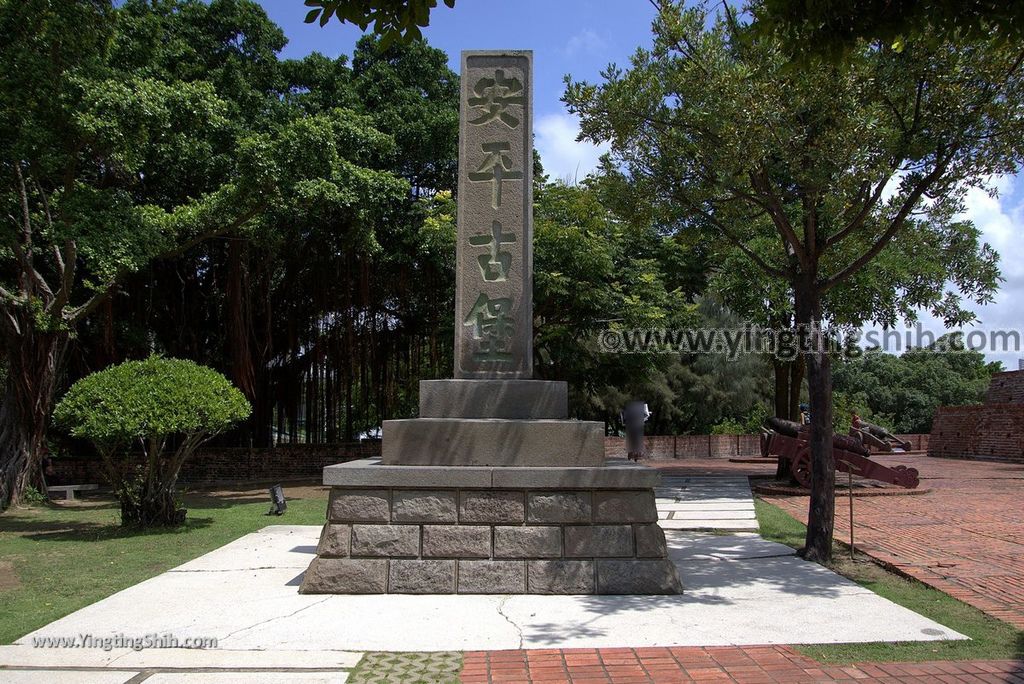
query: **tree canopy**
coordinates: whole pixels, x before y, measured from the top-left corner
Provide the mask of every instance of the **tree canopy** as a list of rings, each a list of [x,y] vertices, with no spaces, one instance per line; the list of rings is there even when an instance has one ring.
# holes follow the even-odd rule
[[[808,556],[827,559],[831,551],[834,470],[831,451],[832,405],[830,360],[824,349],[823,325],[850,324],[925,308],[949,323],[969,322],[973,315],[962,301],[989,302],[999,280],[995,255],[969,223],[958,219],[967,188],[982,187],[993,174],[1013,173],[1020,164],[1024,143],[1020,128],[1023,54],[1014,46],[987,41],[911,40],[901,49],[860,43],[842,63],[815,62],[798,69],[789,64],[782,35],[761,32],[727,8],[715,18],[681,3],[663,3],[654,24],[654,47],[635,51],[628,69],[609,65],[599,85],[568,81],[564,100],[581,118],[581,139],[611,143],[610,166],[652,204],[651,212],[667,230],[698,233],[721,250],[737,252],[734,272],[783,284],[792,292],[793,321],[804,330],[812,422],[812,513],[808,530]],[[763,294],[780,293],[777,286],[751,288]]]
[[[856,48],[858,42],[863,40],[878,41],[900,51],[907,41],[940,37],[951,39],[1017,41],[1024,35],[1024,3],[1019,0],[765,0],[758,18],[764,30],[779,32],[787,51],[804,60],[815,56],[838,60]]]
[[[304,5],[311,8],[305,16],[305,23],[318,22],[322,27],[327,25],[332,17],[343,23],[352,23],[365,30],[372,25],[372,31],[380,36],[385,47],[400,39],[408,41],[422,38],[421,28],[429,24],[430,14],[437,6],[437,0],[305,0]],[[455,0],[442,0],[449,9],[455,7]]]
[[[135,441],[166,437],[178,433],[186,437],[215,435],[248,416],[252,409],[242,394],[220,373],[187,360],[153,357],[144,360],[124,362],[85,377],[75,383],[54,410],[54,419],[73,435],[106,445],[126,445]]]
[[[941,406],[954,406],[976,404],[983,401],[993,373],[1003,370],[1000,363],[987,363],[980,352],[967,350],[958,352],[938,353],[929,348],[906,351],[899,356],[875,350],[868,351],[863,357],[836,364],[834,372],[834,388],[868,410],[862,417],[879,423],[898,433],[930,433],[935,409]],[[842,416],[849,423],[850,415]]]

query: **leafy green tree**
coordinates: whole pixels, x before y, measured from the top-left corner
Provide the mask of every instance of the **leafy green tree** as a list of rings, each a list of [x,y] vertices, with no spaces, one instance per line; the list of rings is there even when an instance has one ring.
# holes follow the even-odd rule
[[[249,415],[251,407],[242,394],[222,374],[189,361],[154,356],[142,361],[131,361],[99,371],[76,382],[54,409],[54,419],[76,437],[90,440],[100,453],[110,481],[120,499],[122,525],[141,527],[180,524],[186,513],[177,506],[176,483],[182,465],[200,445]],[[135,467],[133,446],[141,446],[142,466]]]
[[[877,40],[900,50],[907,40],[929,39],[935,36],[964,39],[1017,41],[1024,31],[1024,3],[1020,0],[765,0],[763,10],[758,15],[766,30],[778,32],[786,49],[803,58],[822,56],[835,60],[855,49],[860,40]]]
[[[591,179],[578,186],[540,182],[535,190],[534,241],[535,368],[539,376],[569,381],[573,410],[580,417],[599,418],[614,425],[626,401],[642,397],[654,405],[657,380],[672,359],[658,354],[605,354],[594,339],[604,329],[666,328],[671,330],[697,321],[684,280],[678,276],[691,268],[699,268],[675,241],[658,234],[650,225],[631,225],[617,219],[604,204],[599,180]]]
[[[0,5],[0,24],[9,40],[0,58],[5,74],[0,94],[0,167],[4,181],[0,194],[6,217],[0,238],[0,338],[10,371],[0,418],[0,509],[17,499],[37,469],[49,416],[72,338],[134,273],[191,252],[212,238],[265,228],[267,215],[288,210],[290,220],[303,225],[343,216],[363,227],[382,216],[395,199],[408,196],[408,184],[381,167],[394,151],[394,142],[359,114],[336,107],[307,118],[288,105],[276,55],[285,39],[256,4],[242,0],[151,3],[134,0],[115,10],[106,2],[53,3],[34,0]]]
[[[712,241],[726,242],[745,256],[745,271],[785,283],[793,291],[794,321],[804,341],[811,410],[813,483],[805,557],[822,561],[830,558],[834,508],[834,465],[831,449],[832,408],[830,359],[821,329],[829,321],[851,323],[873,305],[862,296],[896,271],[877,268],[888,260],[912,267],[916,248],[945,253],[944,272],[913,290],[918,305],[933,309],[949,323],[971,318],[960,297],[944,286],[948,279],[970,300],[989,301],[999,276],[992,250],[978,245],[976,228],[957,220],[967,188],[982,186],[992,174],[1015,172],[1021,158],[1022,59],[1012,47],[984,42],[910,41],[902,51],[863,44],[843,63],[794,67],[786,58],[780,37],[759,35],[728,12],[713,21],[701,10],[686,10],[681,4],[664,4],[654,24],[654,49],[636,51],[628,70],[608,67],[603,85],[570,82],[564,99],[580,117],[583,139],[612,142],[612,158],[660,209],[668,227],[702,232]]]
[[[237,92],[238,109],[249,120],[249,101],[257,102],[250,126],[272,130],[286,121],[309,119],[308,133],[331,131],[323,122],[343,115],[348,123],[335,155],[316,148],[280,149],[295,164],[337,163],[330,195],[314,201],[311,186],[286,193],[230,239],[209,241],[172,260],[159,261],[135,276],[111,309],[89,321],[88,337],[80,347],[94,366],[157,349],[169,355],[192,358],[225,371],[255,406],[252,418],[220,441],[261,447],[277,442],[350,440],[379,426],[382,419],[411,415],[415,411],[417,380],[450,373],[453,266],[448,252],[439,249],[441,234],[425,225],[432,206],[450,203],[456,163],[455,146],[458,116],[457,81],[443,53],[420,42],[396,43],[384,50],[372,36],[360,40],[351,59],[314,54],[300,60],[263,61],[259,41],[278,30],[269,22],[249,24],[244,13],[227,17],[198,16],[181,26],[179,13],[171,13],[162,32],[171,39],[184,31],[192,43],[213,46],[229,25],[247,37],[233,43],[256,42],[246,54],[233,54],[225,65],[204,54],[197,56],[206,70],[232,68],[231,82],[253,85]]]
[[[907,351],[899,356],[875,350],[868,351],[863,357],[838,363],[834,370],[834,384],[836,391],[851,396],[856,395],[868,412],[861,415],[885,426],[896,433],[927,433],[931,431],[934,412],[940,406],[955,406],[982,403],[993,373],[1002,370],[1000,362],[987,363],[980,352],[968,350],[942,353],[926,348]]]
[[[305,6],[314,8],[306,12],[305,23],[319,22],[320,26],[326,26],[333,16],[341,23],[353,23],[365,31],[372,23],[374,33],[380,35],[385,46],[389,46],[399,39],[413,40],[422,38],[421,27],[428,26],[431,11],[438,6],[437,0],[305,0]],[[454,8],[455,0],[443,0],[445,5],[450,8]]]

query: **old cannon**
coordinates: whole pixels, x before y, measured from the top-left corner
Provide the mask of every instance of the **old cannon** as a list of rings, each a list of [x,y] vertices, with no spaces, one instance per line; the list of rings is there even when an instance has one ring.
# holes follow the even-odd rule
[[[898,451],[911,451],[912,445],[908,442],[900,439],[883,427],[867,422],[854,412],[852,418],[850,435],[858,438],[868,447],[884,453],[890,453]]]
[[[775,456],[788,464],[788,470],[794,482],[804,487],[810,487],[811,481],[810,426],[776,418],[769,418],[765,421],[768,428],[762,437],[762,453],[767,456]],[[901,465],[888,467],[871,460],[869,450],[857,436],[833,434],[832,445],[835,466],[838,471],[851,473],[860,477],[896,485],[908,489],[913,489],[919,486],[919,474],[916,469]]]

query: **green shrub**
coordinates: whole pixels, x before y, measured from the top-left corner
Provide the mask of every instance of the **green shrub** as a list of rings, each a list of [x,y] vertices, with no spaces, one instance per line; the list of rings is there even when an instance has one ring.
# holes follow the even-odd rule
[[[74,436],[90,440],[101,454],[110,480],[121,501],[122,524],[142,526],[177,524],[184,520],[184,511],[178,508],[175,495],[176,482],[182,465],[201,444],[249,415],[252,409],[244,396],[220,373],[189,361],[153,356],[145,360],[125,362],[90,375],[76,382],[54,410],[54,420]]]
[[[768,408],[765,404],[759,403],[741,420],[727,418],[712,426],[711,435],[742,435],[759,434],[764,420],[769,414]]]
[[[22,502],[29,504],[41,504],[49,502],[47,496],[41,492],[35,487],[30,485],[26,489],[22,497]]]

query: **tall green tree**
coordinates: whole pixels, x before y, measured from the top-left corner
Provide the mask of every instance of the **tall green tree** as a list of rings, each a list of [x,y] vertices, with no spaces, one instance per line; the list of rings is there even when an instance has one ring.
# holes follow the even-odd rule
[[[976,404],[983,401],[993,373],[1002,371],[1002,363],[986,363],[983,353],[967,350],[938,353],[932,345],[926,348],[909,350],[898,356],[877,350],[869,350],[863,357],[847,360],[837,364],[834,369],[834,388],[866,406],[874,421],[880,422],[895,432],[906,434],[931,432],[934,413],[939,406],[954,406]],[[946,339],[935,343],[945,346]]]
[[[0,420],[0,510],[17,500],[37,470],[55,394],[61,381],[70,343],[88,317],[104,306],[130,276],[156,262],[179,258],[212,238],[260,228],[265,213],[290,203],[296,220],[307,221],[324,214],[349,212],[367,222],[394,198],[408,196],[408,184],[388,171],[375,169],[377,155],[389,155],[394,143],[358,114],[338,108],[308,119],[289,114],[279,91],[276,53],[284,44],[283,36],[256,4],[242,0],[130,2],[117,9],[100,0],[60,3],[35,1],[0,4],[0,26],[9,40],[0,56],[4,75],[0,93],[0,164],[4,181],[0,194],[5,209],[0,260],[0,336],[9,371]],[[356,208],[353,201],[373,198]]]
[[[169,40],[184,32],[192,44],[215,45],[226,24],[253,36],[252,58],[234,54],[228,64],[201,57],[208,70],[234,68],[230,81],[247,85],[237,98],[239,111],[253,112],[250,125],[273,132],[283,122],[306,119],[308,132],[331,130],[324,123],[344,114],[349,123],[334,155],[315,148],[310,156],[300,145],[288,154],[291,163],[339,164],[333,175],[335,201],[312,201],[309,186],[284,194],[231,239],[209,241],[174,259],[155,263],[131,279],[130,294],[119,295],[112,310],[94,318],[81,345],[83,370],[145,353],[151,348],[223,369],[245,393],[255,409],[246,425],[218,439],[223,443],[268,447],[277,442],[334,442],[353,439],[380,426],[381,419],[410,415],[416,404],[417,380],[450,372],[453,267],[436,231],[427,224],[435,192],[449,199],[455,175],[458,110],[457,81],[443,53],[420,42],[396,43],[385,49],[372,36],[360,40],[353,55],[331,59],[315,53],[300,60],[263,59],[258,40],[277,31],[265,17],[251,26],[243,13],[225,18],[201,15],[182,27],[179,13],[168,13],[164,33]],[[106,360],[107,339],[114,353]]]
[[[912,264],[916,248],[938,249],[947,255],[942,287],[921,288],[919,304],[935,308],[948,322],[968,317],[960,295],[978,301],[989,301],[999,278],[991,249],[977,245],[977,230],[955,218],[962,209],[965,190],[983,185],[991,175],[1014,172],[1021,161],[1022,53],[1013,46],[987,43],[909,42],[901,52],[884,45],[861,43],[845,62],[793,67],[778,36],[754,32],[728,9],[712,22],[705,12],[665,2],[654,23],[654,49],[636,51],[628,70],[608,67],[603,84],[570,83],[564,99],[581,118],[582,138],[612,143],[612,157],[681,230],[696,230],[743,253],[748,273],[786,283],[793,293],[795,323],[804,340],[812,420],[812,487],[805,557],[822,561],[830,558],[834,510],[834,461],[831,449],[832,415],[831,368],[822,327],[832,319],[843,321],[872,306],[858,296],[864,284],[887,275],[874,267],[887,259]],[[948,278],[961,294],[943,286]]]
[[[685,275],[704,265],[675,241],[658,233],[652,225],[632,224],[619,220],[602,200],[604,191],[600,179],[592,178],[575,187],[559,182],[536,184],[534,225],[535,285],[535,370],[543,377],[568,381],[572,391],[572,403],[575,415],[615,423],[626,396],[654,401],[653,386],[671,360],[658,354],[605,354],[595,342],[596,335],[606,328],[676,328],[693,324],[698,319]]]

